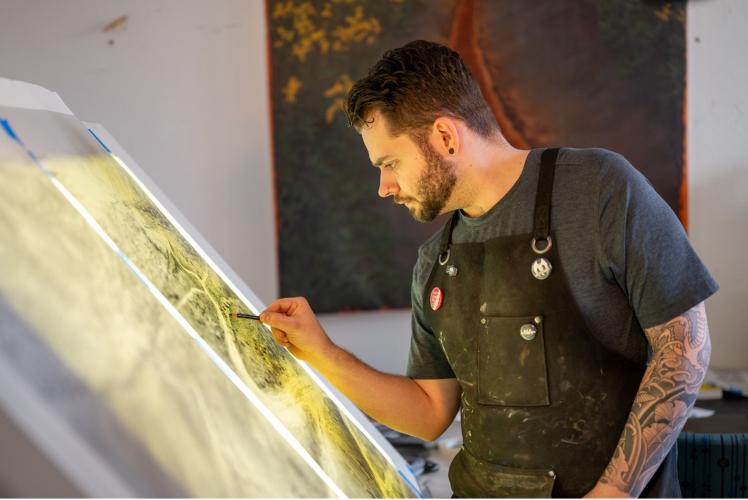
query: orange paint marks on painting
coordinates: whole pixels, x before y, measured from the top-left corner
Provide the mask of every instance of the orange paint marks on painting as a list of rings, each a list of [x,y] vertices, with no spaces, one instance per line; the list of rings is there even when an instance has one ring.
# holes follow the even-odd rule
[[[273,219],[274,223],[273,242],[276,254],[279,255],[280,247],[280,228],[279,205],[279,198],[277,190],[277,163],[275,143],[275,130],[276,126],[273,114],[273,99],[268,107],[268,122],[270,126],[270,133],[271,183]],[[266,63],[268,78],[268,88],[273,89],[272,54],[272,34],[269,28],[266,32]],[[270,26],[271,17],[270,10],[270,0],[265,0],[265,5],[266,25]],[[275,258],[276,276],[280,276],[280,258]]]
[[[688,147],[688,104],[687,100],[688,92],[688,81],[684,75],[684,90],[682,100],[682,105],[683,113],[682,113],[683,127],[682,170],[679,198],[679,211],[678,216],[687,233],[688,231],[688,215]]]
[[[345,102],[348,93],[354,83],[348,74],[342,74],[334,84],[324,91],[324,98],[333,99],[331,103],[327,108],[325,112],[325,120],[328,125],[332,124],[336,114],[339,112],[345,113]]]
[[[478,29],[475,22],[475,0],[460,0],[455,8],[449,44],[452,49],[458,52],[471,70],[479,86],[484,97],[493,111],[503,135],[515,147],[525,149],[529,148],[529,142],[510,117],[508,110],[495,91],[493,82],[477,39]]]
[[[303,84],[294,74],[289,79],[284,87],[283,86],[282,92],[284,95],[286,102],[291,104],[296,103],[297,95]]]
[[[382,30],[380,22],[377,18],[366,14],[363,5],[336,1],[326,3],[321,6],[312,2],[290,0],[286,2],[277,2],[269,16],[272,21],[277,24],[274,31],[275,38],[272,43],[275,48],[289,47],[291,54],[301,63],[305,63],[310,55],[316,52],[321,55],[326,55],[332,52],[346,52],[357,44],[371,45],[376,41]]]

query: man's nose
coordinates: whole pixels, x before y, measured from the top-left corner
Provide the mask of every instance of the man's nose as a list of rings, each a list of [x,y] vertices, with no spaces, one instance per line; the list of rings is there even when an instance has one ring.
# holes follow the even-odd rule
[[[396,195],[399,191],[399,186],[392,177],[385,172],[380,173],[380,181],[379,185],[378,194],[380,197],[385,198],[392,195]]]

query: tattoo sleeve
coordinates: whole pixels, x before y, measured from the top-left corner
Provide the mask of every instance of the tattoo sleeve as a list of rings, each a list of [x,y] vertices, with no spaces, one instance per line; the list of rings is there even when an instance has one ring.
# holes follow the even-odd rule
[[[638,497],[669,451],[683,427],[696,398],[708,366],[711,348],[703,302],[666,323],[644,330],[652,349],[652,354],[615,452],[600,481],[632,497]]]

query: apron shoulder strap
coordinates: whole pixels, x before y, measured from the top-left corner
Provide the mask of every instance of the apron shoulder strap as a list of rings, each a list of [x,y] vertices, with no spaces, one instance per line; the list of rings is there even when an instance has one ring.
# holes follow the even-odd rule
[[[550,219],[551,203],[556,160],[559,152],[559,148],[548,148],[542,152],[535,206],[533,233],[534,240],[543,240],[550,241]],[[449,249],[453,230],[459,218],[459,213],[456,209],[445,225],[441,237],[439,256],[440,265],[446,262],[449,258]]]
[[[541,161],[535,205],[534,217],[533,236],[535,240],[544,240],[549,241],[550,229],[551,202],[556,161],[559,152],[559,148],[549,148],[544,150],[541,156]]]
[[[449,220],[445,225],[442,233],[440,247],[439,256],[438,256],[440,264],[445,263],[449,257],[449,247],[451,243],[451,238],[453,230],[459,218],[459,211],[455,210]]]

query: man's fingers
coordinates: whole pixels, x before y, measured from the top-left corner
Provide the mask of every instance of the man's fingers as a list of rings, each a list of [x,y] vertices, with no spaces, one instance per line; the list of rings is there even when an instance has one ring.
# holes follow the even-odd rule
[[[279,330],[275,328],[271,328],[271,333],[275,340],[281,343],[289,343],[288,338],[285,332],[281,330]]]
[[[290,349],[294,349],[294,355],[301,356],[301,352],[298,348],[289,338],[289,332],[292,336],[297,334],[301,330],[301,325],[305,325],[314,319],[314,314],[309,305],[307,300],[303,297],[296,297],[279,299],[270,304],[265,310],[260,313],[260,321],[270,326],[273,337],[277,343]]]
[[[276,328],[287,331],[295,328],[297,323],[296,319],[292,318],[281,312],[270,312],[267,310],[260,314],[260,320],[264,323],[270,325],[272,328]]]

